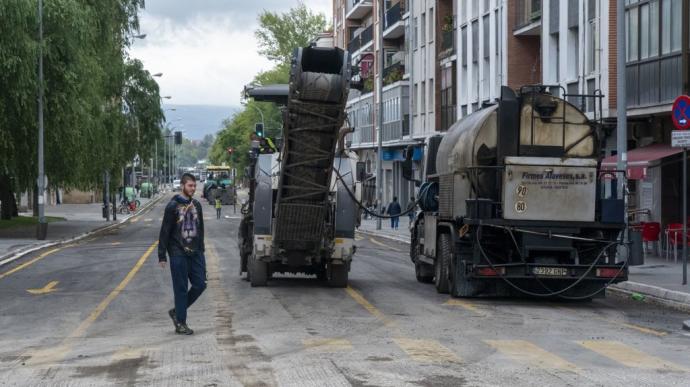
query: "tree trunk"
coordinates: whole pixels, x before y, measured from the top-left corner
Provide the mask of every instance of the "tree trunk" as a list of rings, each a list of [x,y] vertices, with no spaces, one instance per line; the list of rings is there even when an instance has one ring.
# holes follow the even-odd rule
[[[10,185],[10,180],[9,176],[2,174],[4,175],[0,175],[0,219],[4,220],[8,220],[12,218],[12,213],[13,197]]]
[[[34,185],[34,188],[32,193],[33,199],[32,208],[33,206],[33,215],[34,217],[38,217],[38,189],[37,185]]]
[[[12,203],[13,201],[12,215],[13,217],[17,217],[19,216],[18,209],[18,205],[19,201],[16,194],[12,194]]]

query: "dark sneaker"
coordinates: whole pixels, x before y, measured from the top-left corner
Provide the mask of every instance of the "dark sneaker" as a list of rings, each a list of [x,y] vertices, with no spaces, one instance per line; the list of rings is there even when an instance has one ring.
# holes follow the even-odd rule
[[[174,307],[173,309],[169,310],[168,313],[169,316],[173,322],[174,325],[176,329],[178,328],[179,324],[176,318],[176,315]]]
[[[187,335],[191,335],[193,334],[193,330],[188,327],[185,323],[180,323],[176,328],[176,333],[179,334]]]

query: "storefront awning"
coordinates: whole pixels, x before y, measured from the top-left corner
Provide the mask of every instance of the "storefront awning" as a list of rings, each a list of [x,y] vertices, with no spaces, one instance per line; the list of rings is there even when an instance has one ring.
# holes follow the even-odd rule
[[[627,173],[628,179],[639,180],[644,179],[647,175],[647,168],[653,166],[654,162],[682,152],[682,148],[673,148],[669,145],[663,144],[654,144],[643,147],[634,149],[627,152]],[[617,165],[617,155],[613,155],[605,158],[601,164],[602,169],[611,170],[616,169]]]

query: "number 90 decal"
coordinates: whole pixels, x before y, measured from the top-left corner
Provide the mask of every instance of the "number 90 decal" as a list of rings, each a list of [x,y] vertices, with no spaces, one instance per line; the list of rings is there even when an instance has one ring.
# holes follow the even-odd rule
[[[525,202],[523,201],[517,201],[515,204],[515,211],[518,213],[522,213],[526,212],[527,208],[527,206]]]

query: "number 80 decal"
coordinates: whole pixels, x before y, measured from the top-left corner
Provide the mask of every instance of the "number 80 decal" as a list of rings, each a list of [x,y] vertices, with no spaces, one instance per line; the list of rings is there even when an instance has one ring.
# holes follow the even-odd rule
[[[518,213],[522,213],[526,212],[527,208],[526,202],[522,201],[517,201],[515,204],[515,211]]]

